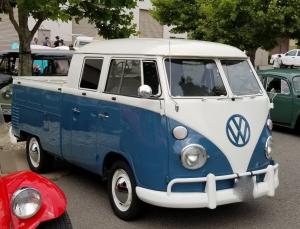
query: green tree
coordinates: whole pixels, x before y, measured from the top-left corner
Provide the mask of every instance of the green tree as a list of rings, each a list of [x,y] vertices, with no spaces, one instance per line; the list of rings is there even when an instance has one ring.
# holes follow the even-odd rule
[[[260,47],[268,50],[276,46],[279,38],[300,38],[300,0],[187,0],[183,1],[177,0],[152,0],[154,7],[152,14],[159,21],[163,24],[168,24],[174,26],[173,32],[188,32],[191,38],[212,41],[229,44],[248,51],[252,62],[254,59],[255,51]]]
[[[136,0],[64,0],[53,0],[49,1],[33,0],[0,0],[0,12],[8,14],[10,20],[18,34],[20,46],[20,65],[19,74],[24,75],[32,75],[32,64],[30,44],[34,35],[44,20],[58,20],[67,21],[75,18],[77,22],[82,18],[87,17],[90,22],[95,24],[99,34],[105,38],[128,37],[135,32],[135,25],[132,25],[133,14],[128,11],[136,6]],[[31,16],[37,21],[31,30],[28,26],[28,19]],[[18,12],[14,15],[14,9]]]

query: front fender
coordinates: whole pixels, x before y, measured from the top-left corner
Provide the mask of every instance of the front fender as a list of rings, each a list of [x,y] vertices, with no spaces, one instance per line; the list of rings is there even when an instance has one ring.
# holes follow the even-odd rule
[[[6,186],[7,193],[8,199],[11,203],[14,192],[19,189],[24,187],[33,188],[39,191],[41,195],[42,199],[42,204],[40,209],[38,213],[32,217],[28,219],[20,219],[15,216],[10,209],[13,228],[17,228],[24,229],[36,228],[42,222],[51,220],[57,218],[63,214],[66,210],[66,206],[67,202],[66,198],[63,192],[53,183],[47,179],[34,173],[25,171],[16,173],[3,177],[3,182]]]

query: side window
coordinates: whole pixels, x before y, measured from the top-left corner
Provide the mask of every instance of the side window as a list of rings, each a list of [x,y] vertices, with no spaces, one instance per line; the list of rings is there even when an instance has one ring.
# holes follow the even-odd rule
[[[152,94],[155,95],[159,94],[159,77],[157,69],[157,66],[155,61],[143,61],[143,68],[144,80],[144,84],[150,86],[152,90]]]
[[[85,59],[85,60],[81,78],[80,87],[81,88],[96,90],[98,87],[102,65],[103,64],[103,60],[101,59],[92,58],[89,58]]]
[[[290,50],[287,54],[286,52],[286,56],[296,56],[297,50],[293,50],[291,52]]]
[[[290,89],[288,84],[287,81],[286,81],[282,79],[272,77],[268,77],[267,79],[267,83],[266,88],[267,92],[275,92],[281,94],[289,95],[290,93]]]
[[[129,60],[112,60],[110,67],[109,75],[107,81],[105,92],[129,96],[138,96],[138,89],[141,85],[141,61],[139,60],[133,60],[127,59]]]
[[[300,50],[298,50],[298,52],[297,56],[300,56]]]

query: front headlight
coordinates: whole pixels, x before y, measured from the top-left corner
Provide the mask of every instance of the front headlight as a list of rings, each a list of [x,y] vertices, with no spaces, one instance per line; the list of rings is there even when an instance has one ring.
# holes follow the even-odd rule
[[[271,157],[272,150],[273,144],[272,136],[269,136],[266,142],[265,149],[265,154],[268,159],[272,158]]]
[[[26,219],[31,217],[35,215],[39,210],[41,206],[41,197],[40,193],[36,190],[31,188],[24,188],[18,190],[13,194],[12,201],[12,210],[15,216],[22,219]]]
[[[208,158],[207,152],[203,146],[195,144],[190,144],[192,145],[189,145],[184,148],[183,149],[181,153],[181,160],[184,167],[188,169],[197,169],[202,167],[206,162]]]

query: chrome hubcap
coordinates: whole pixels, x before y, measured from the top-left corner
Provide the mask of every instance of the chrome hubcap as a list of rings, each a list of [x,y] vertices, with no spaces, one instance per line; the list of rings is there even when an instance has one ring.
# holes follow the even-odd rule
[[[121,169],[117,169],[119,170],[116,170],[113,176],[112,183],[112,193],[114,202],[120,211],[127,211],[129,208],[131,204],[132,200],[132,188],[130,180],[128,175],[125,170]]]
[[[34,138],[33,137],[30,141],[29,146],[29,155],[31,163],[34,167],[38,167],[40,162],[40,152],[39,145],[36,139]]]
[[[120,178],[119,178],[117,182],[116,181],[115,190],[116,196],[118,199],[122,204],[126,203],[126,202],[128,198],[128,190],[126,180],[122,177]]]

